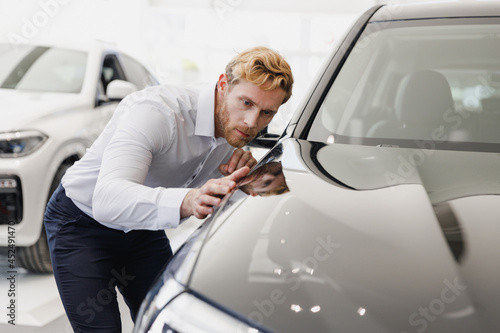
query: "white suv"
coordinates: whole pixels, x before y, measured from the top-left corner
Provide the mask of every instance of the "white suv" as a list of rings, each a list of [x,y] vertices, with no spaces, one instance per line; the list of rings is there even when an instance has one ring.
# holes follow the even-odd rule
[[[0,161],[0,247],[16,248],[16,263],[31,271],[52,272],[43,223],[44,210],[48,199],[57,186],[63,174],[76,160],[80,159],[105,126],[121,98],[134,91],[158,83],[154,76],[139,62],[107,45],[99,43],[87,49],[66,48],[45,46],[0,44]]]

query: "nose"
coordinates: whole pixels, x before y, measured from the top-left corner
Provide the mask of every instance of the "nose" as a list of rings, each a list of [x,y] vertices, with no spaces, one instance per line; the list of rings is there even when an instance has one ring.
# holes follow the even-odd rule
[[[246,126],[250,128],[253,128],[257,127],[258,120],[260,112],[259,110],[250,110],[245,113],[244,122]]]

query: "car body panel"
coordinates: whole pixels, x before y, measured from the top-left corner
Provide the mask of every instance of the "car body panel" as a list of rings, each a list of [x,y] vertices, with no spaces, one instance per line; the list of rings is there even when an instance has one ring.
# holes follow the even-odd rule
[[[369,21],[372,22],[394,20],[430,19],[436,18],[469,17],[474,17],[478,16],[485,17],[484,13],[488,11],[491,16],[496,16],[500,15],[500,6],[494,1],[485,1],[479,6],[473,1],[453,2],[452,4],[446,1],[440,2],[442,3],[436,2],[420,3],[394,4],[382,7]]]
[[[269,197],[247,197],[226,220],[216,222],[201,251],[188,287],[214,302],[274,331],[282,332],[321,331],[362,331],[381,332],[409,330],[413,327],[429,326],[428,332],[439,332],[452,327],[454,332],[470,332],[479,322],[493,321],[495,317],[484,318],[483,303],[494,307],[500,306],[495,292],[477,294],[471,291],[483,287],[482,281],[469,268],[465,277],[461,267],[450,251],[424,185],[417,182],[360,190],[349,189],[332,182],[325,182],[311,171],[303,161],[301,170],[287,168],[288,162],[296,166],[302,158],[298,157],[291,160],[283,159],[283,169],[290,192],[282,195]],[[492,216],[500,203],[500,195],[474,196],[478,202],[485,196],[487,202],[478,207],[466,203],[471,197],[452,199],[451,204],[464,227],[476,220],[467,221],[464,217],[481,215]],[[301,141],[287,143],[284,156],[308,156],[312,153]],[[467,242],[467,254],[462,266],[486,265],[483,261],[473,262],[475,244],[482,236],[476,235],[473,243]],[[419,309],[430,304],[433,312],[440,312],[443,304],[445,316],[436,322],[427,321]],[[331,160],[349,160],[349,150],[328,149]],[[491,219],[482,222],[487,233],[495,229],[496,222]],[[441,293],[443,298],[442,302],[432,301]],[[498,279],[500,270],[490,269]],[[352,176],[364,174],[354,171]],[[489,265],[496,265],[491,257]],[[463,312],[468,315],[454,316]]]
[[[366,79],[367,68],[348,58],[357,52],[361,53],[387,29],[407,27],[443,26],[459,35],[450,25],[456,24],[475,25],[495,24],[495,37],[500,17],[500,7],[495,2],[470,4],[453,2],[432,4],[375,6],[361,15],[329,57],[277,145],[266,154],[248,177],[239,184],[239,190],[224,199],[223,203],[176,255],[143,304],[144,322],[136,326],[136,332],[159,332],[170,328],[171,323],[163,317],[156,322],[155,315],[168,312],[176,296],[164,297],[172,281],[178,282],[176,294],[188,294],[251,327],[237,332],[454,332],[500,332],[500,321],[496,313],[500,307],[500,293],[495,283],[500,277],[498,238],[500,234],[500,155],[497,141],[454,141],[442,135],[433,139],[413,137],[358,137],[336,132],[344,114],[354,115],[359,102],[372,98],[369,93],[386,87],[386,82]],[[481,81],[483,85],[496,91],[497,52],[500,48],[488,38],[477,38],[475,30],[469,35],[475,46],[487,47],[487,56],[476,62],[458,62],[470,54],[473,60],[480,52],[480,48],[461,53],[451,47],[444,57],[428,62],[402,57],[403,62],[374,69],[375,73],[394,71],[399,84],[409,71],[425,69],[430,64],[443,71],[457,69],[471,74],[480,69],[491,76],[491,82]],[[262,169],[277,163],[281,165],[286,191],[255,194],[251,189],[264,178]],[[330,92],[349,65],[344,78],[366,83],[364,91],[354,84],[333,96],[331,104],[326,106]],[[337,122],[323,132],[316,120],[321,124],[324,111],[338,114]],[[460,113],[450,123],[460,130],[470,114]],[[428,29],[422,40],[430,40],[442,48],[443,44]],[[345,96],[355,102],[336,109],[336,102]],[[471,118],[483,116],[481,108],[470,111]],[[429,129],[440,131],[445,127],[439,120]],[[364,55],[368,64],[376,56],[368,52]],[[462,36],[455,36],[449,45],[456,45]],[[212,317],[199,319],[200,332],[204,323]],[[359,77],[350,76],[353,66]],[[194,322],[189,316],[184,321]]]
[[[31,123],[47,115],[52,114],[54,109],[58,109],[62,112],[67,109],[67,105],[79,105],[81,99],[79,94],[55,93],[42,93],[19,91],[7,89],[0,89],[0,99],[2,102],[2,116],[5,116],[5,120],[0,124],[0,132],[6,132],[19,129],[29,128]]]

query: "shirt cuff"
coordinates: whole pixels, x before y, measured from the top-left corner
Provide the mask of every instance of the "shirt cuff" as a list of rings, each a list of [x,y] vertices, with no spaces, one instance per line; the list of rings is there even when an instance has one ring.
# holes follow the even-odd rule
[[[158,207],[158,229],[167,229],[176,228],[180,223],[180,208],[183,201],[186,195],[192,188],[178,188],[174,189],[170,188],[165,190],[162,196],[161,201]]]

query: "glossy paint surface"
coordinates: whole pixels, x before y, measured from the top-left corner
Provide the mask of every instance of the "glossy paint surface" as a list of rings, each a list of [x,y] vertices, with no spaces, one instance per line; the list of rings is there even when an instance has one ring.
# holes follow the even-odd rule
[[[277,332],[351,332],[395,332],[423,330],[430,332],[471,332],[483,327],[493,330],[499,327],[493,311],[500,306],[493,282],[500,277],[500,268],[491,254],[495,234],[499,235],[500,185],[492,183],[485,193],[478,193],[478,186],[470,186],[467,194],[467,178],[460,180],[460,170],[451,171],[456,181],[446,177],[459,158],[481,166],[481,159],[499,164],[499,154],[459,152],[453,158],[445,157],[452,152],[438,152],[432,157],[444,163],[431,174],[424,167],[434,167],[431,157],[411,176],[395,185],[385,182],[384,173],[376,174],[377,170],[397,170],[399,160],[386,158],[384,168],[363,168],[363,161],[377,160],[377,155],[407,156],[406,150],[394,149],[382,152],[376,147],[354,150],[341,145],[318,147],[291,139],[285,147],[281,163],[289,192],[275,196],[247,197],[229,214],[221,212],[204,244],[193,273],[189,287],[212,301],[250,321]],[[450,205],[462,254],[457,259],[452,252],[450,237],[444,237],[446,219],[436,215],[435,207],[438,203]],[[361,189],[348,188],[337,184],[330,178],[338,178],[347,185],[355,185]],[[498,166],[483,177],[500,177]],[[433,205],[430,194],[443,200]],[[312,157],[308,163],[303,156]],[[230,210],[231,199],[225,208]]]

